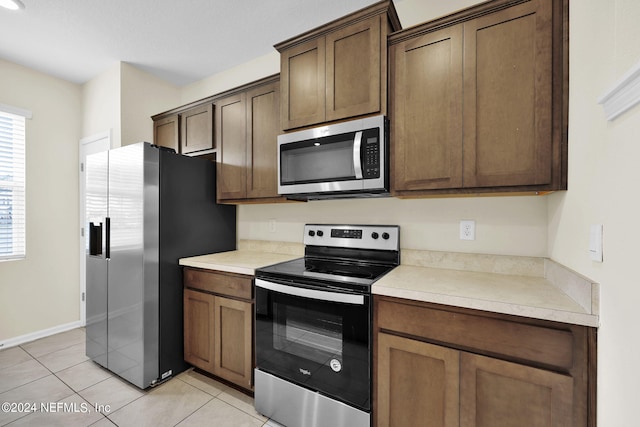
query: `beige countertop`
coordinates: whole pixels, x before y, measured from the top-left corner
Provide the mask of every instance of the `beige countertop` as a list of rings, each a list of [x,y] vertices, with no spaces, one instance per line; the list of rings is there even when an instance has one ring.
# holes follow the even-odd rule
[[[495,312],[588,326],[598,326],[598,316],[590,307],[585,307],[549,280],[543,277],[454,270],[408,265],[401,265],[376,282],[373,287],[374,294]]]
[[[186,266],[249,275],[255,275],[255,269],[269,265],[290,260],[298,257],[297,255],[247,250],[236,250],[234,251],[224,252],[179,259],[179,265]]]
[[[376,282],[371,290],[375,294],[541,319],[595,327],[599,326],[599,285],[551,260],[544,258],[452,253],[402,249],[402,264]],[[257,268],[301,257],[304,253],[303,245],[283,242],[241,241],[239,243],[239,250],[180,259],[180,265],[250,275],[254,275]]]

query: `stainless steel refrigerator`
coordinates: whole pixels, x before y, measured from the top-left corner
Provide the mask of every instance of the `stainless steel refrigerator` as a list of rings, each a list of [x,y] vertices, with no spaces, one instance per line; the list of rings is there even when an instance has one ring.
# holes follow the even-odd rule
[[[181,268],[178,264],[179,258],[236,249],[236,207],[216,204],[216,183],[215,162],[178,155],[174,152],[145,143],[139,143],[87,156],[86,165],[86,314],[86,353],[89,358],[140,388],[147,388],[188,368],[183,357],[183,289]]]

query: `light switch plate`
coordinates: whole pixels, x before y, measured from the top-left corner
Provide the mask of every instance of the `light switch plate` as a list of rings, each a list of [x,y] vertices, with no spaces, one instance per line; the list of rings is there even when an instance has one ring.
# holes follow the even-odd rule
[[[590,256],[591,260],[598,262],[603,262],[603,224],[593,224],[590,228],[589,251]]]

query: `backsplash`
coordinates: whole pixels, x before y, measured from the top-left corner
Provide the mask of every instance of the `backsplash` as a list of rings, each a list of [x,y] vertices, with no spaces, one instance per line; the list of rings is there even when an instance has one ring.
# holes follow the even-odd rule
[[[298,256],[304,256],[304,245],[300,243],[277,241],[251,240],[245,240],[241,239],[238,243],[238,250],[244,251],[263,252],[284,254]]]
[[[477,254],[433,251],[401,249],[401,264],[425,267],[503,274],[537,277],[544,277],[544,258],[536,257],[509,256],[503,255]]]

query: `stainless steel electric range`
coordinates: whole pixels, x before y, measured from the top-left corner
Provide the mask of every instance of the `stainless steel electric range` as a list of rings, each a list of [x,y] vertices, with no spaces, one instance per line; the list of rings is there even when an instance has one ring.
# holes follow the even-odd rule
[[[288,427],[347,427],[370,426],[371,416],[372,284],[399,264],[399,226],[343,225],[309,224],[304,227],[305,257],[256,270],[256,330],[255,406],[257,411]]]

